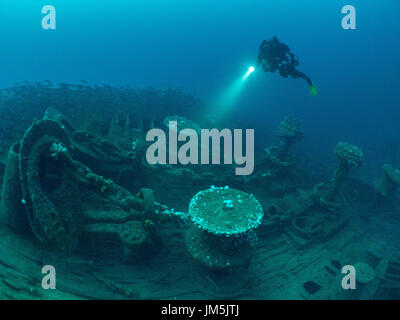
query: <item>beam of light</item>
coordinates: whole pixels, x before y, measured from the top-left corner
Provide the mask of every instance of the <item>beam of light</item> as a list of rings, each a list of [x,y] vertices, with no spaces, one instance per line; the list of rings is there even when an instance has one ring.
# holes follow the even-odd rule
[[[245,86],[250,75],[256,70],[254,66],[250,66],[244,75],[236,79],[226,88],[222,92],[212,103],[212,112],[216,117],[217,119],[221,120],[227,115],[231,113],[233,108]]]
[[[250,66],[247,71],[245,75],[243,76],[242,80],[247,80],[248,77],[255,71],[255,67],[254,66]]]

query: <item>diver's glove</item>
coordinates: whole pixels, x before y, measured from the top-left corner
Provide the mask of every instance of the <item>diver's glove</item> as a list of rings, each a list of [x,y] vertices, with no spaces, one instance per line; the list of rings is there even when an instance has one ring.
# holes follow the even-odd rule
[[[310,91],[313,96],[315,96],[319,93],[318,92],[314,84],[311,84],[309,88],[310,88]]]

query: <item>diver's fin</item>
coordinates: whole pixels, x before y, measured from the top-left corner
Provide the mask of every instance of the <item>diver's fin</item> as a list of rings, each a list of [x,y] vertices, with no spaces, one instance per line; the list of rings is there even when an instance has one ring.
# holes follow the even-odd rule
[[[310,91],[313,96],[315,96],[319,93],[318,92],[314,84],[311,84],[309,88],[310,88]]]

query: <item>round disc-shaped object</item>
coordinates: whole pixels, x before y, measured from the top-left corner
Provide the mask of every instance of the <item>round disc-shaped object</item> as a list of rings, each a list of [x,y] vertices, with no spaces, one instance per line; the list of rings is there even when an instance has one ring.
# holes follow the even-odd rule
[[[339,142],[336,146],[334,150],[334,154],[342,161],[344,161],[348,166],[359,167],[363,165],[363,153],[360,148],[356,146],[346,142]]]
[[[292,117],[285,117],[285,119],[280,123],[279,128],[279,135],[282,137],[296,139],[300,140],[303,136],[303,131],[300,124],[298,120]]]
[[[242,234],[260,225],[264,214],[261,204],[256,200],[254,196],[238,190],[227,187],[212,187],[211,188],[201,191],[194,196],[190,202],[189,207],[189,217],[198,227],[204,230],[216,235],[233,236]]]

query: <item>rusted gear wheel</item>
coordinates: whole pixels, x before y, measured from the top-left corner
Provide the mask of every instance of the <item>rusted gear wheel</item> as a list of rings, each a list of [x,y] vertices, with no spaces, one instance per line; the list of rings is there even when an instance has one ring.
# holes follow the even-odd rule
[[[64,153],[68,153],[71,146],[69,138],[58,122],[50,120],[35,121],[26,132],[21,142],[20,153],[20,173],[23,201],[32,231],[41,242],[60,248],[69,246],[73,237],[78,233],[80,212],[80,195],[78,187],[74,182],[68,179],[65,173],[65,164],[62,159]]]

